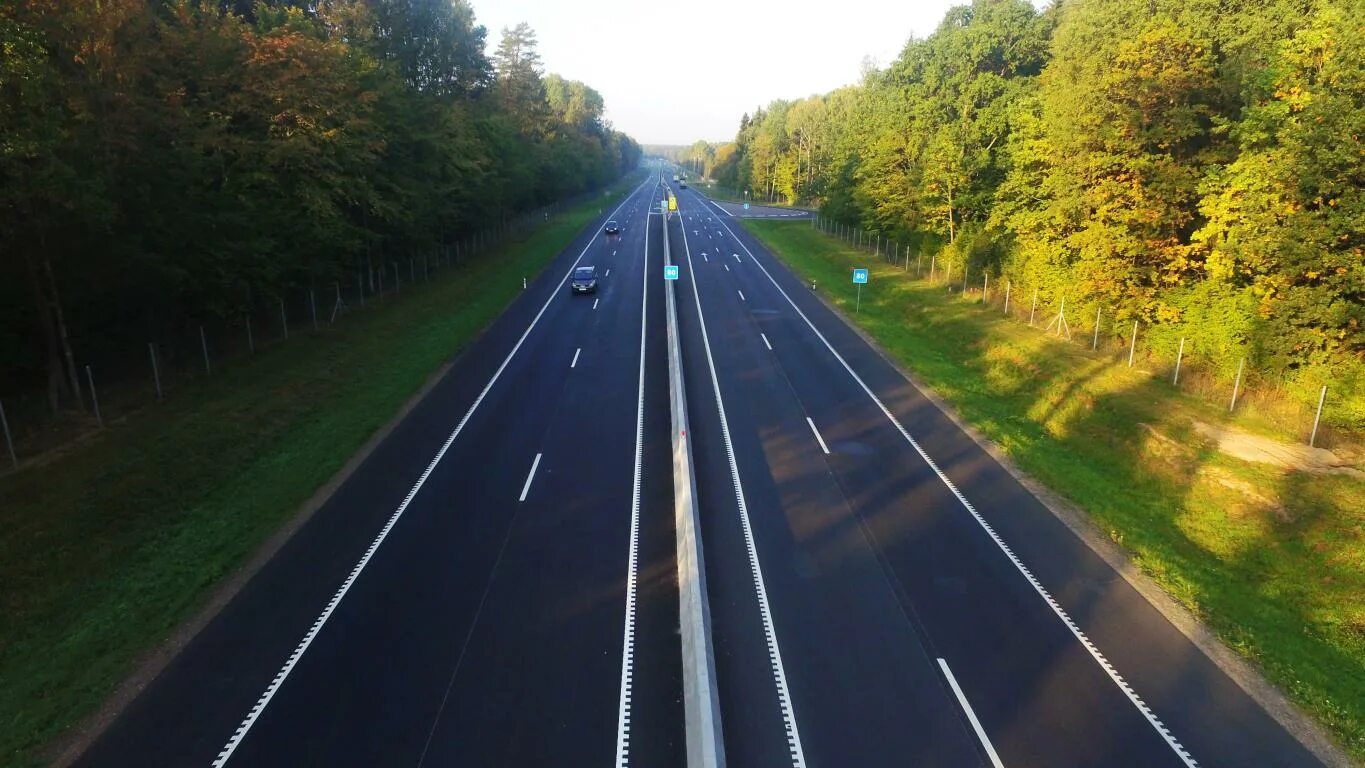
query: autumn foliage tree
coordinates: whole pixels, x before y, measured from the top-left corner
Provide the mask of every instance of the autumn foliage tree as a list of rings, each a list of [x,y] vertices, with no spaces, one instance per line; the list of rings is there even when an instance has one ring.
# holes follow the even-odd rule
[[[354,275],[393,254],[407,255],[449,243],[503,215],[600,186],[638,164],[639,146],[602,122],[602,98],[582,84],[570,84],[570,96],[557,110],[547,98],[528,26],[508,31],[521,56],[515,73],[498,69],[485,55],[486,32],[465,0],[107,0],[99,3],[17,0],[0,5],[0,306],[0,396],[43,386],[51,409],[82,407],[78,362],[105,348],[137,349],[160,330],[233,317],[288,291]],[[503,98],[509,77],[518,83],[514,99]]]

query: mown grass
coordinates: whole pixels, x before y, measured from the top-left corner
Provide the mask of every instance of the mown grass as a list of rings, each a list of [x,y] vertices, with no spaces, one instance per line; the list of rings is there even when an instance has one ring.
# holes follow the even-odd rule
[[[751,196],[746,199],[742,191],[722,186],[714,182],[705,182],[699,179],[695,180],[689,179],[687,183],[700,192],[713,199],[720,201],[739,203],[748,202],[753,205],[759,205],[771,207],[791,207],[789,203],[783,201],[779,198],[772,202],[768,202],[760,196],[758,197]]]
[[[1124,360],[1049,336],[938,285],[932,285],[864,253],[855,252],[804,223],[747,220],[743,223],[806,280],[816,279],[822,293],[875,338],[892,355],[1010,455],[1024,471],[1079,506],[1169,592],[1208,623],[1232,648],[1257,662],[1270,678],[1327,727],[1356,759],[1365,758],[1365,481],[1340,475],[1307,475],[1229,458],[1202,441],[1193,428],[1196,421],[1266,431],[1256,414],[1228,417],[1226,409],[1174,390],[1167,380],[1127,366]],[[850,269],[856,266],[872,269],[857,315]]]
[[[537,274],[596,215],[603,198],[582,203],[515,240],[368,307],[321,333],[301,334],[180,388],[163,404],[138,412],[55,460],[0,480],[0,597],[3,607],[0,638],[0,765],[27,765],[41,762],[43,746],[102,702],[139,656],[157,643],[200,606],[212,589],[288,519],[438,368],[482,329],[522,290],[520,278]],[[612,190],[613,201],[641,180],[636,176]]]

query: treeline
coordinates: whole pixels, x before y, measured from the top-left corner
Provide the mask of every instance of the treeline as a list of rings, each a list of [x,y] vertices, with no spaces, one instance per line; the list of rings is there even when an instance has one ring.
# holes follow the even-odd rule
[[[951,10],[933,35],[910,42],[891,66],[866,72],[861,84],[799,101],[777,101],[743,118],[735,142],[691,151],[722,184],[817,206],[829,217],[937,253],[940,262],[1038,290],[1054,308],[1064,298],[1080,319],[1104,307],[1114,333],[1140,319],[1146,343],[1173,355],[1180,336],[1189,339],[1187,348],[1230,375],[1243,355],[1254,369],[1315,400],[1319,382],[1365,395],[1365,4],[1359,0],[1281,0],[1230,4],[1217,0],[1068,0],[1039,11],[1027,0],[978,0]]]
[[[0,5],[0,365],[0,391],[45,387],[53,410],[80,402],[76,360],[104,345],[145,342],[166,327],[237,316],[299,286],[324,285],[382,265],[385,255],[405,258],[460,240],[509,214],[602,185],[638,165],[640,146],[604,122],[602,97],[589,86],[542,73],[534,32],[524,24],[506,31],[490,61],[482,28],[465,0],[118,0],[14,0]]]

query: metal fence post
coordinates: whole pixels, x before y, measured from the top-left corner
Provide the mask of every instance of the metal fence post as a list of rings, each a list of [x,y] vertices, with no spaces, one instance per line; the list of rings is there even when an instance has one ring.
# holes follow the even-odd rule
[[[1183,336],[1180,340],[1178,354],[1173,379],[1173,386],[1178,385],[1179,375],[1181,366],[1183,359],[1183,351],[1185,344],[1185,339]]]
[[[2,402],[0,402],[0,426],[3,426],[4,435],[9,454],[10,454],[13,468],[17,469],[19,464],[13,443],[9,427]]]
[[[155,386],[157,399],[159,401],[163,400],[163,392],[159,374],[159,370],[154,342],[149,342],[148,346]]]
[[[1239,364],[1237,373],[1235,378],[1233,394],[1230,402],[1229,411],[1233,411],[1239,393],[1241,380],[1243,372],[1245,357],[1239,359]]]
[[[87,382],[90,389],[93,406],[98,426],[102,428],[104,424],[92,373],[91,366],[87,364],[84,369],[87,375]]]
[[[1128,361],[1128,367],[1132,367],[1134,363],[1135,347],[1138,325],[1139,321],[1135,319],[1133,325],[1133,329],[1130,342],[1130,355]]]
[[[1309,443],[1312,448],[1315,444],[1315,440],[1318,429],[1327,391],[1327,386],[1323,385],[1322,387]]]
[[[211,370],[209,356],[207,348],[206,337],[204,328],[201,324],[199,327],[199,334],[201,338],[201,346],[206,374],[211,374]]]

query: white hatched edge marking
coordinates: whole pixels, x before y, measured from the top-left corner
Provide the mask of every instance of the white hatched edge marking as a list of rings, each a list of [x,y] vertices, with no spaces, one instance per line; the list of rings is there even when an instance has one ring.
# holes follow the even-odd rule
[[[737,292],[741,301],[747,301],[742,291],[737,289]]]
[[[251,728],[276,694],[339,604],[443,457],[529,335],[598,236],[594,235],[578,256],[537,313],[512,349],[466,412],[395,511],[386,522],[363,555],[261,695],[211,764],[215,768],[221,768],[226,765]],[[612,217],[649,182],[645,181],[607,216]]]
[[[624,768],[628,765],[637,598],[639,525],[642,482],[642,443],[643,435],[647,302],[649,278],[648,261],[648,243],[650,226],[646,225],[645,232],[642,306],[639,378],[637,396],[637,423],[628,554],[621,677],[619,695],[617,741],[615,767]]]
[[[765,334],[761,332],[760,335],[765,345],[770,352],[773,348],[771,344]]]
[[[986,532],[992,540],[1068,628],[1104,671],[1188,768],[1198,768],[1198,763],[1124,678],[1118,672],[1063,608],[959,490],[956,486],[837,351],[748,248],[723,221],[721,223],[821,341],[835,358],[877,406],[962,505]]]
[[[773,621],[737,464],[728,427],[728,423],[710,346],[696,281],[691,279],[702,337],[718,412],[725,451],[729,465],[760,612],[760,616],[785,728],[793,768],[805,768],[804,755]],[[685,252],[690,263],[690,248],[684,231]]]
[[[581,352],[581,347],[575,349],[576,350],[573,358],[571,362],[571,368],[575,368]]]
[[[994,768],[1005,768],[968,701],[951,671],[945,659],[939,657],[937,661],[943,673],[988,755]]]

